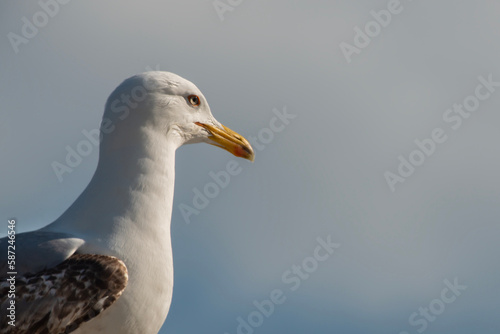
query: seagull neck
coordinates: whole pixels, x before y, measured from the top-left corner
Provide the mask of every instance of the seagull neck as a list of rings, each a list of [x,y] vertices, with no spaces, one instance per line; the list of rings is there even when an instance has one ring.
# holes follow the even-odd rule
[[[163,135],[152,133],[143,133],[139,139],[127,141],[127,145],[123,147],[108,147],[104,141],[101,145],[100,158],[95,174],[86,189],[74,203],[55,223],[68,224],[73,232],[78,229],[80,233],[90,233],[86,231],[99,231],[99,236],[139,233],[147,233],[151,235],[170,235],[170,223],[173,203],[175,170],[175,160],[176,140],[169,140]]]

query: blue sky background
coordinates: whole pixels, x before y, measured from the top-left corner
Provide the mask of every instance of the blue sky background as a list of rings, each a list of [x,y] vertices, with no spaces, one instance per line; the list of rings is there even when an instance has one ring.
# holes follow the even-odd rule
[[[192,205],[195,188],[200,190],[211,181],[209,173],[224,170],[233,157],[224,151],[208,145],[190,145],[177,150],[177,174],[172,227],[175,275],[174,297],[170,313],[160,333],[237,333],[237,317],[248,318],[256,309],[252,302],[266,300],[274,289],[282,290],[286,299],[253,333],[430,333],[442,334],[499,333],[499,288],[500,190],[499,125],[500,86],[455,130],[442,119],[447,110],[475,93],[479,75],[500,82],[499,3],[491,0],[461,2],[445,0],[439,2],[402,0],[390,23],[348,62],[341,50],[341,42],[355,45],[355,27],[362,29],[375,18],[369,13],[386,9],[391,1],[243,1],[220,18],[211,0],[163,1],[69,1],[16,52],[7,38],[10,32],[22,36],[23,16],[31,21],[42,9],[38,1],[0,3],[0,215],[7,233],[7,218],[16,217],[18,231],[32,230],[52,222],[69,206],[89,182],[97,163],[97,147],[60,183],[50,164],[65,161],[67,145],[74,148],[85,138],[81,131],[98,128],[107,96],[123,79],[151,68],[172,71],[194,82],[207,98],[216,119],[245,136],[255,136],[270,124],[274,108],[297,115],[258,152],[254,164],[238,159],[242,171],[187,225],[178,209],[181,204]],[[437,127],[448,137],[403,183],[397,183],[393,193],[384,178],[385,171],[397,173],[400,155],[407,159],[417,147],[414,141],[428,138]],[[293,291],[281,278],[285,272],[314,254],[318,239],[329,237],[341,246]],[[467,288],[449,304],[442,302],[442,290],[455,279]],[[418,314],[420,307],[433,307],[432,321]],[[418,325],[408,322],[415,311]]]

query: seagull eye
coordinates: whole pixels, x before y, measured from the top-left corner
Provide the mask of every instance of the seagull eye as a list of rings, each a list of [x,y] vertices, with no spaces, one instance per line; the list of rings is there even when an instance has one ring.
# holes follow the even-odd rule
[[[191,105],[195,106],[199,106],[200,104],[200,98],[196,95],[189,95],[188,97],[188,101],[189,101]]]

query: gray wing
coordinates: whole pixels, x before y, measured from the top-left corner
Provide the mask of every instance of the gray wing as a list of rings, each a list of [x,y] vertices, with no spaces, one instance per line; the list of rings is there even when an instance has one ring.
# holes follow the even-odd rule
[[[9,239],[7,237],[0,239],[0,278],[8,272],[14,271],[21,276],[30,273],[35,273],[48,268],[52,268],[70,257],[78,248],[84,244],[84,240],[77,238],[72,235],[65,233],[42,231],[36,231],[21,233],[15,235],[15,243],[9,244]],[[14,269],[9,268],[8,257],[8,250],[15,252]]]
[[[126,267],[123,262],[114,257],[101,255],[83,254],[74,254],[68,259],[54,267],[35,273],[15,278],[15,322],[11,324],[10,314],[8,310],[11,304],[12,282],[9,278],[0,281],[0,332],[12,334],[28,333],[32,334],[53,333],[70,333],[76,329],[83,323],[95,317],[115,302],[123,292],[127,284],[128,277]]]

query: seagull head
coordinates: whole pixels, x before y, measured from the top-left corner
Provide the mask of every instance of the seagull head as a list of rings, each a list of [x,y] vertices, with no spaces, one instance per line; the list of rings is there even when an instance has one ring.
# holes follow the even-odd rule
[[[193,83],[173,73],[160,71],[152,71],[136,75],[127,79],[115,89],[108,99],[101,125],[102,142],[101,149],[105,148],[112,149],[127,145],[129,141],[138,140],[147,132],[159,134],[156,138],[164,137],[175,143],[177,147],[186,144],[204,142],[224,149],[236,156],[254,161],[254,152],[250,144],[244,137],[218,122],[213,116],[205,97]]]

